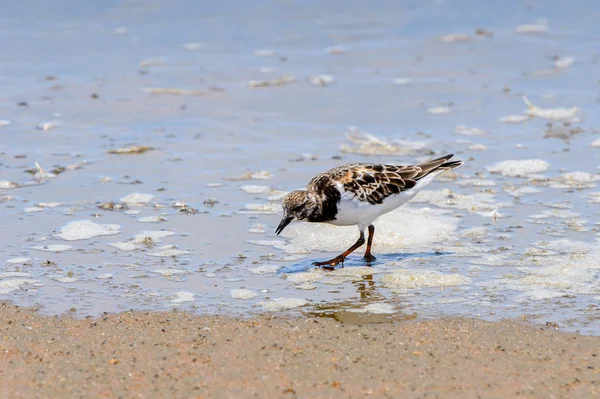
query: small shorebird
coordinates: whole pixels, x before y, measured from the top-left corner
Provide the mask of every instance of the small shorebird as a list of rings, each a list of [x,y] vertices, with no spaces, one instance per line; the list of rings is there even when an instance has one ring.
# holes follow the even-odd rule
[[[363,259],[369,264],[376,259],[370,252],[375,229],[372,222],[379,217],[399,207],[415,196],[420,191],[442,173],[462,165],[463,161],[449,161],[454,155],[450,154],[418,165],[405,166],[378,164],[356,163],[339,166],[316,176],[310,181],[305,190],[297,190],[287,194],[283,200],[283,217],[275,233],[280,234],[286,226],[296,219],[302,221],[327,223],[339,226],[358,225],[360,235],[356,243],[343,253],[327,261],[312,263],[325,268],[332,268],[343,261],[347,256],[365,243],[364,229],[368,228],[367,248]]]

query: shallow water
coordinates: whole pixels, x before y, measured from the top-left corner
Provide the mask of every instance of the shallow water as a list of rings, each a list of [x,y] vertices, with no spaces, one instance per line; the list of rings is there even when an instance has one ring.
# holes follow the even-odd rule
[[[201,313],[250,314],[267,310],[310,313],[363,322],[458,315],[495,319],[518,316],[539,323],[557,323],[561,329],[600,334],[599,150],[590,144],[598,139],[598,13],[592,2],[511,2],[510,6],[475,2],[378,2],[377,7],[356,0],[337,5],[260,1],[250,9],[241,2],[207,6],[190,2],[115,2],[65,3],[57,9],[44,2],[28,7],[11,4],[2,15],[0,81],[2,85],[0,137],[0,214],[3,233],[0,242],[0,296],[22,305],[38,305],[49,315],[69,311],[81,316],[130,309],[193,309]],[[313,269],[310,262],[334,256],[356,240],[356,228],[295,224],[278,237],[273,232],[279,221],[281,195],[305,185],[314,174],[346,162],[412,163],[452,152],[467,163],[430,186],[409,205],[377,222],[374,251],[379,261],[370,269],[360,262],[360,251],[334,273]],[[116,154],[108,152],[137,145],[153,148],[141,154]],[[535,24],[539,33],[516,33],[517,26]]]

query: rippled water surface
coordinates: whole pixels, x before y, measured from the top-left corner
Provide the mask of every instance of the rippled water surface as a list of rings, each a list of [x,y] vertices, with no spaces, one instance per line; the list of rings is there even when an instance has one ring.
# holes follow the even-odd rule
[[[568,330],[600,334],[600,175],[598,10],[591,2],[536,1],[500,3],[465,1],[343,3],[260,1],[249,7],[242,1],[208,5],[186,0],[178,2],[112,1],[86,5],[79,2],[10,4],[0,16],[0,85],[0,228],[0,296],[22,305],[39,305],[44,313],[85,315],[131,309],[193,309],[197,312],[246,315],[267,310],[319,314],[350,322],[379,322],[406,318],[457,315],[494,319],[520,317]],[[273,234],[280,217],[280,201],[285,192],[302,187],[317,173],[346,162],[412,163],[453,152],[465,165],[428,186],[412,203],[378,220],[374,251],[379,260],[370,268],[362,264],[360,251],[333,273],[312,268],[311,263],[337,254],[356,241],[357,229],[294,223],[280,237]]]

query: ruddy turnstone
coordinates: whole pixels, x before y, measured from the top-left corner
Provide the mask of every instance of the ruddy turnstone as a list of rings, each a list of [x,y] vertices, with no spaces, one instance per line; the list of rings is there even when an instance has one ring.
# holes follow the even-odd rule
[[[365,243],[364,230],[368,229],[367,245],[364,260],[369,264],[376,259],[370,252],[375,229],[372,222],[379,217],[399,207],[408,201],[443,172],[450,170],[462,165],[463,161],[449,161],[455,154],[451,154],[417,165],[406,166],[379,164],[356,163],[339,166],[318,175],[311,180],[305,190],[292,191],[284,197],[282,205],[284,214],[275,234],[279,234],[295,219],[302,221],[327,223],[339,226],[358,225],[360,235],[356,243],[343,253],[327,261],[312,263],[329,269],[344,261],[347,256]]]

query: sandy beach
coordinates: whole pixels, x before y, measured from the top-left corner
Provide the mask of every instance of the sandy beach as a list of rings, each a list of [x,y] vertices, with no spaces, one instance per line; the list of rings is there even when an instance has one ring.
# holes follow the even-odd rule
[[[589,398],[598,396],[600,391],[600,338],[556,331],[551,328],[525,325],[514,321],[490,322],[459,318],[389,324],[353,325],[322,318],[293,319],[264,316],[246,319],[213,316],[203,317],[177,311],[165,312],[130,312],[85,319],[40,316],[33,310],[2,303],[0,313],[2,332],[0,366],[0,382],[4,398],[160,398],[245,398],[249,397],[390,398],[504,398],[513,397],[546,398]]]

